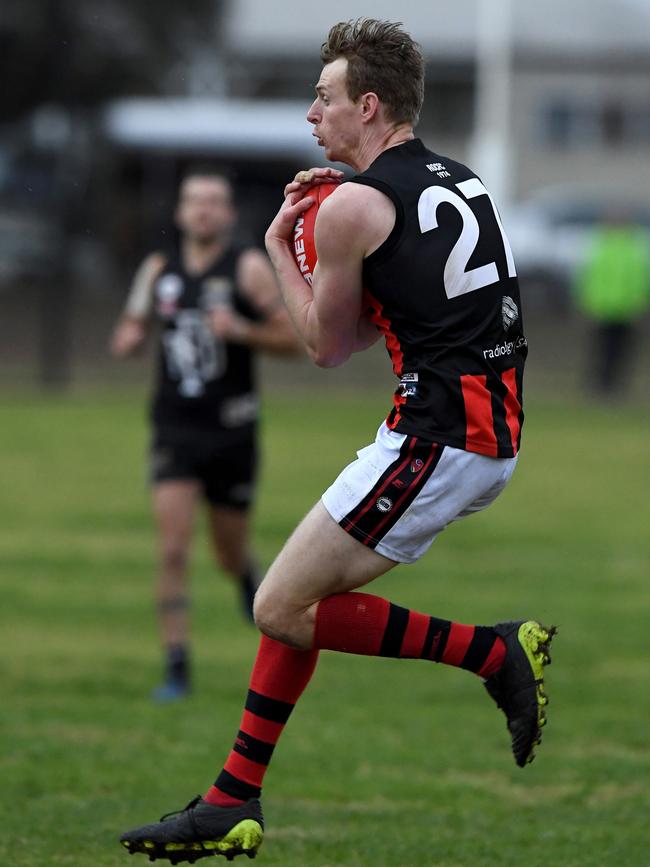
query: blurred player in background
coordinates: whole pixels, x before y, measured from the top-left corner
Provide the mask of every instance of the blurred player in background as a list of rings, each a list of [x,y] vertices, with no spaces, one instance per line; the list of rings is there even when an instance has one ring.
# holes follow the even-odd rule
[[[246,615],[252,618],[253,597],[259,582],[249,540],[249,520],[256,479],[258,402],[254,369],[254,353],[261,350],[282,354],[296,353],[300,346],[281,298],[269,260],[260,249],[240,248],[232,237],[236,216],[231,185],[227,178],[204,166],[189,170],[181,183],[175,219],[182,238],[176,251],[151,253],[138,269],[122,315],[112,336],[111,351],[116,358],[126,358],[141,346],[154,319],[160,323],[160,347],[155,390],[151,410],[153,432],[150,459],[153,508],[158,532],[157,604],[165,656],[165,678],[152,696],[159,702],[180,699],[190,691],[190,671],[187,573],[189,552],[196,507],[202,497],[207,501],[209,529],[217,560],[226,573],[238,582]]]
[[[424,63],[418,45],[396,24],[369,19],[335,25],[322,48],[323,68],[308,118],[328,160],[346,163],[359,173],[322,202],[314,227],[318,261],[311,286],[302,277],[292,252],[294,224],[313,200],[304,194],[310,183],[340,178],[342,173],[320,168],[299,174],[285,189],[285,202],[267,232],[266,243],[291,317],[316,365],[337,366],[384,335],[399,383],[393,407],[373,443],[360,451],[293,533],[266,576],[255,598],[255,619],[263,633],[239,732],[224,768],[206,794],[166,820],[125,833],[121,842],[132,852],[146,852],[152,859],[189,860],[214,852],[254,855],[262,840],[263,822],[259,799],[264,774],[285,723],[311,677],[321,649],[358,654],[428,660],[461,667],[479,676],[506,717],[516,763],[522,767],[532,759],[544,720],[543,671],[553,630],[531,619],[476,627],[409,610],[377,596],[355,591],[400,563],[414,563],[449,523],[487,507],[505,487],[515,469],[522,421],[522,376],[526,352],[517,279],[510,248],[488,190],[468,167],[429,151],[413,133],[423,98]]]
[[[637,325],[650,304],[650,254],[646,230],[634,222],[632,215],[619,208],[605,215],[602,225],[596,228],[589,244],[585,261],[576,276],[576,298],[579,308],[592,324],[592,340],[588,351],[585,381],[588,391],[605,398],[612,398],[624,393],[628,384],[631,362],[636,351]]]

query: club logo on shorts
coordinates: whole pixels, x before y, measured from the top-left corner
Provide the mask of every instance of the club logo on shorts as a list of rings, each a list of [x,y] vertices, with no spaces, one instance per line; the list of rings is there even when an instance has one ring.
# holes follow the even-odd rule
[[[390,511],[393,506],[393,502],[390,498],[386,497],[380,497],[376,502],[376,508],[381,512],[385,513]]]
[[[421,459],[417,458],[412,460],[410,465],[410,469],[413,474],[418,473],[424,468],[424,463]]]

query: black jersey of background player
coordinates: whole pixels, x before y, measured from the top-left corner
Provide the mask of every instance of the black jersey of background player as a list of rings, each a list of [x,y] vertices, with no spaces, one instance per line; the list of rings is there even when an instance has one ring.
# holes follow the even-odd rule
[[[247,346],[223,341],[211,332],[208,312],[215,304],[228,303],[240,314],[251,319],[258,319],[256,312],[239,291],[236,282],[236,269],[241,250],[230,248],[202,273],[195,275],[186,270],[178,253],[169,256],[165,266],[153,287],[154,309],[162,325],[156,387],[152,407],[152,417],[155,425],[172,433],[176,431],[182,437],[220,434],[220,440],[230,436],[239,440],[247,432],[252,433],[257,416],[257,400],[252,352]]]
[[[365,260],[363,270],[364,286],[373,321],[384,333],[393,368],[400,381],[387,422],[395,431],[491,456],[512,457],[518,452],[522,422],[522,375],[528,347],[523,332],[519,289],[511,250],[492,199],[481,182],[468,167],[427,150],[417,138],[383,152],[365,172],[351,180],[378,188],[393,200],[396,210],[396,223],[386,242]]]

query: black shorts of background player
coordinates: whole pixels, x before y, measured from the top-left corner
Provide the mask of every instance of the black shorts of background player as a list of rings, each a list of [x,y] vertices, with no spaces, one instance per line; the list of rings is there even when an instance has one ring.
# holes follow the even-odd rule
[[[231,185],[225,177],[203,166],[189,170],[180,186],[175,221],[182,237],[177,251],[151,253],[138,269],[123,312],[111,338],[111,354],[121,359],[140,348],[153,321],[159,322],[159,352],[155,389],[150,411],[152,434],[149,471],[158,539],[157,603],[166,667],[163,684],[154,691],[154,700],[169,701],[185,696],[190,690],[189,636],[187,566],[195,513],[201,497],[207,501],[209,532],[218,563],[227,574],[239,582],[246,614],[251,618],[253,598],[258,582],[249,539],[249,520],[255,480],[258,406],[253,358],[257,350],[290,355],[300,352],[298,341],[283,304],[270,263],[262,250],[238,247],[233,238],[236,216]]]

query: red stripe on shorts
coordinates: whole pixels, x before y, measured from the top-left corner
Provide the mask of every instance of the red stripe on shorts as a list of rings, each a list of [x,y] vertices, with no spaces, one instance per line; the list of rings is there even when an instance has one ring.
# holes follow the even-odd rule
[[[409,448],[405,458],[401,461],[393,472],[384,481],[377,489],[373,489],[366,495],[369,499],[365,507],[357,514],[352,518],[346,518],[343,528],[347,530],[356,526],[360,520],[376,503],[377,498],[379,498],[397,476],[410,464],[417,441],[416,437],[412,437],[410,441]]]
[[[400,508],[406,499],[412,496],[414,490],[419,491],[418,486],[421,480],[427,481],[427,471],[439,448],[438,443],[431,444],[430,454],[421,470],[414,476],[412,484],[407,488],[394,505],[390,512],[382,517],[378,523],[369,534],[371,538],[363,543],[368,545],[372,539],[377,540],[381,530],[390,520],[394,523],[398,520],[402,513]]]

